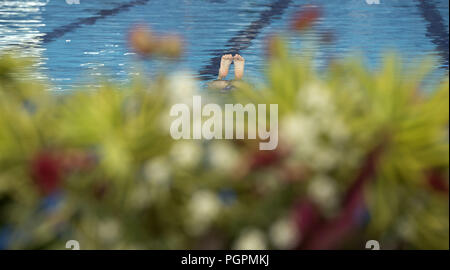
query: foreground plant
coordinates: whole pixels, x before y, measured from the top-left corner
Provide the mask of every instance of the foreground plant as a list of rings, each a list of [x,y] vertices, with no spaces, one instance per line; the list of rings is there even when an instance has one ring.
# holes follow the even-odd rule
[[[363,248],[368,239],[377,239],[383,248],[448,248],[449,237],[448,214],[448,75],[433,89],[421,89],[421,82],[433,65],[426,60],[414,70],[404,70],[399,59],[388,55],[381,70],[371,72],[355,59],[337,60],[319,74],[312,67],[310,58],[289,53],[281,37],[275,37],[271,42],[266,85],[256,88],[242,82],[228,98],[235,103],[278,104],[280,141],[276,150],[260,151],[256,140],[211,141],[173,140],[170,136],[170,107],[176,103],[189,103],[198,92],[194,81],[185,77],[160,77],[151,82],[137,78],[124,88],[106,84],[96,91],[80,91],[62,96],[55,95],[38,82],[23,79],[28,64],[5,54],[0,61],[0,248],[63,249],[67,240],[76,239],[83,249],[103,248],[108,249],[130,248],[171,249],[197,248],[280,249]]]

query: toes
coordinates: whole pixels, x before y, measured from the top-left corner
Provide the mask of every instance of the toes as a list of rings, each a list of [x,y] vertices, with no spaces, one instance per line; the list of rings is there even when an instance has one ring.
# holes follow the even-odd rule
[[[222,56],[222,60],[232,60],[233,58],[231,54],[227,54]]]
[[[234,60],[237,61],[244,61],[244,58],[238,54],[237,53],[234,57]]]

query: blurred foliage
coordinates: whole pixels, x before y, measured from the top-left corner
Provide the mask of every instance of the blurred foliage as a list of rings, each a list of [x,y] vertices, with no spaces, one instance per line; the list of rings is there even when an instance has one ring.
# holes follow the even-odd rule
[[[363,249],[367,240],[377,239],[383,249],[449,249],[448,146],[449,89],[448,76],[434,89],[421,89],[423,79],[431,70],[432,62],[426,59],[414,69],[405,69],[394,55],[387,55],[381,68],[376,72],[367,70],[357,58],[333,60],[325,71],[318,73],[313,69],[311,56],[291,54],[280,36],[269,40],[267,83],[258,87],[242,82],[236,82],[237,89],[227,95],[227,102],[242,103],[279,104],[279,147],[273,151],[259,151],[256,140],[213,141],[173,140],[169,133],[169,107],[176,103],[192,103],[192,95],[206,95],[205,99],[218,98],[206,91],[200,91],[188,76],[160,76],[151,81],[138,77],[125,87],[104,84],[97,90],[84,89],[57,96],[38,81],[25,79],[31,62],[6,55],[0,56],[0,249],[64,249],[66,240],[78,240],[82,249],[209,249],[224,248],[253,249],[274,248],[281,249],[340,248]]]

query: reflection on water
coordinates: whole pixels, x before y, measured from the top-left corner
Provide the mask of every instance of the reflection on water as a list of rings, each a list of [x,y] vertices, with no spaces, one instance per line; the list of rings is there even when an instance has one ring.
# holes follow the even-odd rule
[[[39,50],[41,38],[46,35],[39,31],[39,27],[44,26],[41,9],[46,5],[46,2],[38,1],[4,1],[0,2],[0,48],[25,47],[24,53],[39,57],[39,53],[35,53]]]
[[[45,25],[42,15],[42,10],[47,3],[47,1],[32,0],[28,1],[0,1],[0,52],[4,50],[18,50],[22,56],[29,57],[33,57],[37,60],[36,65],[43,69],[43,65],[45,64],[45,57],[43,56],[44,48],[41,41],[45,34],[40,32],[39,28],[45,26]],[[43,78],[41,74],[34,74],[35,77],[39,78]]]
[[[290,46],[297,51],[313,48],[318,56],[317,66],[322,66],[329,58],[348,54],[355,51],[364,53],[368,66],[377,68],[382,52],[386,49],[394,49],[412,64],[416,64],[412,60],[424,55],[433,54],[440,58],[441,69],[436,70],[437,75],[448,71],[448,30],[448,0],[380,1],[380,5],[369,5],[363,0],[334,1],[318,0],[314,1],[274,0],[267,1],[215,0],[196,1],[192,0],[138,0],[80,1],[80,5],[68,5],[65,1],[45,0],[0,1],[0,49],[21,48],[22,55],[38,57],[40,70],[57,89],[66,89],[80,82],[89,82],[80,78],[95,78],[107,76],[118,82],[122,82],[132,74],[137,74],[142,70],[136,63],[136,58],[127,46],[126,33],[132,24],[146,21],[158,32],[180,32],[186,40],[186,52],[180,63],[169,63],[153,60],[145,64],[145,72],[151,75],[161,69],[166,70],[186,69],[199,79],[208,80],[216,76],[219,56],[224,53],[240,53],[247,59],[246,72],[248,78],[261,79],[264,68],[265,38],[273,32],[285,31],[294,12],[304,4],[314,4],[323,6],[324,16],[315,29],[318,34],[332,32],[336,38],[334,43],[316,48],[318,35],[308,35],[302,40],[296,37],[290,38]]]

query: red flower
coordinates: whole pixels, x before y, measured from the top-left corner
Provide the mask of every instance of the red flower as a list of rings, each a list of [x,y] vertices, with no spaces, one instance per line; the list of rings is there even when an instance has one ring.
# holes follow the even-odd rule
[[[367,184],[374,179],[378,162],[384,147],[384,143],[370,152],[366,158],[353,184],[347,192],[340,213],[335,217],[330,220],[317,224],[301,247],[305,249],[331,249],[336,248],[344,238],[353,232],[360,224],[361,213],[364,213],[365,209],[364,189]]]
[[[156,38],[149,28],[143,25],[139,25],[132,28],[129,34],[129,42],[134,51],[143,57],[147,57],[156,51],[157,43]]]
[[[277,150],[272,150],[270,151],[260,151],[256,152],[251,156],[250,161],[250,169],[257,169],[265,167],[270,166],[278,162],[282,157],[281,153]]]
[[[319,7],[315,6],[306,6],[306,7],[295,14],[292,23],[291,28],[295,30],[302,31],[306,30],[311,27],[311,25],[321,17],[321,10]]]
[[[45,196],[55,191],[60,187],[62,179],[63,173],[63,169],[62,162],[59,156],[53,152],[47,151],[45,152],[40,152],[32,159],[31,164],[30,173],[32,178],[37,187]]]
[[[428,173],[428,179],[427,177],[428,183],[432,189],[438,192],[440,192],[448,195],[449,191],[449,188],[448,181],[446,181],[445,177],[440,172],[436,170],[433,170]]]
[[[143,57],[159,56],[168,57],[174,59],[179,58],[183,51],[183,45],[182,38],[177,35],[157,35],[152,32],[150,28],[144,25],[137,25],[130,30],[128,38],[130,45],[134,51],[138,54]]]
[[[65,151],[45,150],[36,154],[31,161],[30,168],[30,175],[36,185],[43,195],[47,195],[59,189],[63,179],[67,174],[82,171],[86,171],[92,168],[95,164],[94,157],[91,156],[82,151],[72,150]]]
[[[319,210],[314,203],[306,199],[305,199],[296,206],[294,210],[294,217],[299,230],[301,235],[304,237],[308,236],[313,229],[321,222],[321,216]]]

